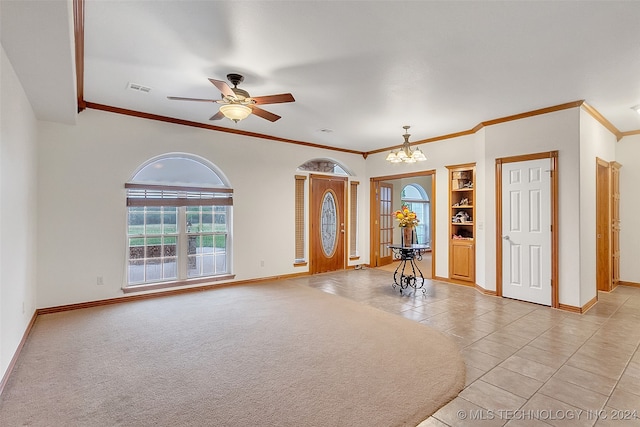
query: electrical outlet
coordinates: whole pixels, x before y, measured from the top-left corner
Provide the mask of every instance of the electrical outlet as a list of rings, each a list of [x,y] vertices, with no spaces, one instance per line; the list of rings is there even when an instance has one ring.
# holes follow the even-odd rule
[[[103,277],[102,276],[98,276],[97,279],[97,285],[100,286],[104,285]]]
[[[260,266],[263,267],[265,266],[265,264],[264,260],[261,260],[260,262]]]

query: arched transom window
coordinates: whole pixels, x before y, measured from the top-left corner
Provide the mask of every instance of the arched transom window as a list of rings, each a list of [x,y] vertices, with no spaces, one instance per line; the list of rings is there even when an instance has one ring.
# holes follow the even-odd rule
[[[344,176],[348,176],[352,175],[347,169],[347,168],[336,161],[326,158],[316,158],[308,161],[298,167],[298,171],[315,172],[327,173],[332,174]]]

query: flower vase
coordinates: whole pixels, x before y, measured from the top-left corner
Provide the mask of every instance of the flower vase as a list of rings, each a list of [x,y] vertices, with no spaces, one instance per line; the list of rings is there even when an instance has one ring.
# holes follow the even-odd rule
[[[402,227],[402,246],[409,246],[413,244],[413,229],[410,227]]]

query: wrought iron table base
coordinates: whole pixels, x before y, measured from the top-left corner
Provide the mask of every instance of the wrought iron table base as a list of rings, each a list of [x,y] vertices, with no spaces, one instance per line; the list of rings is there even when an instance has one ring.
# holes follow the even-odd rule
[[[393,288],[399,287],[401,296],[403,291],[411,288],[415,291],[422,290],[423,294],[426,295],[426,290],[424,287],[424,278],[423,274],[415,262],[422,260],[422,252],[427,249],[427,245],[414,245],[408,246],[392,245],[388,247],[391,248],[395,259],[400,259],[400,262],[394,273],[394,279]]]

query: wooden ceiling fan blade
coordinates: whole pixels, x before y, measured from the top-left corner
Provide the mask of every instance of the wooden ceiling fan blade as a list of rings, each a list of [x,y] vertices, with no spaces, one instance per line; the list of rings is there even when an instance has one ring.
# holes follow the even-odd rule
[[[221,92],[224,97],[231,96],[231,97],[235,97],[235,93],[233,92],[231,88],[226,82],[214,79],[209,78],[209,81]]]
[[[220,120],[224,118],[226,118],[225,117],[221,111],[219,111],[208,120]]]
[[[256,104],[271,104],[282,103],[295,102],[293,95],[289,93],[285,93],[287,94],[283,94],[264,96],[252,97]]]
[[[282,117],[275,114],[260,108],[254,105],[250,105],[251,110],[252,108],[252,113],[260,117],[270,121],[274,122],[280,119]]]
[[[177,100],[190,101],[209,102],[217,103],[220,100],[208,99],[194,98],[182,97],[168,96],[167,98],[171,100]]]

